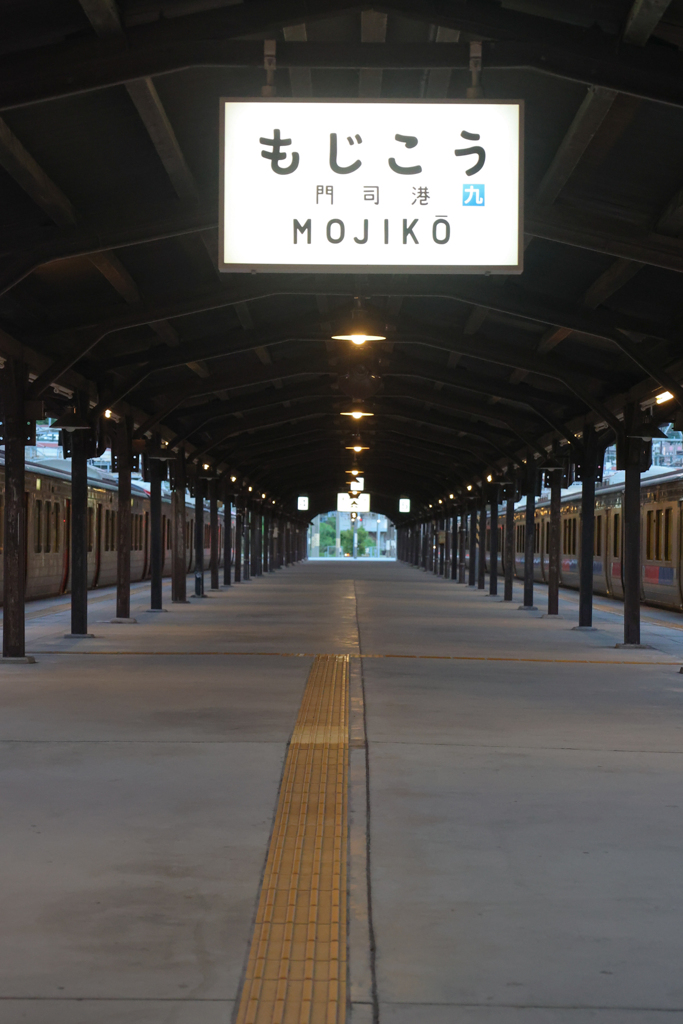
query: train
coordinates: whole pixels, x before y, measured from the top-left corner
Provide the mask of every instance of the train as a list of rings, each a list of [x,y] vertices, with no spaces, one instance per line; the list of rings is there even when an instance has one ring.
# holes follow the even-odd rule
[[[25,489],[26,529],[26,600],[62,595],[70,591],[70,550],[71,472],[69,460],[55,459],[26,460]],[[118,483],[116,476],[88,465],[87,549],[88,581],[89,590],[116,584]],[[132,480],[131,581],[142,581],[150,576],[149,493],[143,482]],[[168,495],[162,493],[162,574],[168,577],[171,572],[171,502]],[[195,561],[194,522],[194,503],[187,502],[185,545],[188,573],[193,572]],[[0,550],[4,549],[4,467],[0,463]],[[210,535],[207,504],[204,527],[204,564],[209,565]],[[223,535],[225,516],[222,509],[219,513],[219,554],[223,565]],[[0,559],[0,596],[2,592],[2,563]]]
[[[667,470],[656,466],[641,478],[641,599],[643,603],[683,612],[683,469]],[[623,600],[622,558],[623,542],[623,472],[613,475],[619,479],[596,486],[593,562],[593,592]],[[561,504],[561,539],[560,584],[571,589],[579,588],[581,496],[580,484],[565,491]],[[548,582],[550,501],[538,499],[535,512],[534,576],[538,582]],[[514,576],[524,578],[525,504],[522,500],[515,508]],[[498,571],[504,573],[505,523],[499,525],[499,548]],[[490,571],[490,519],[486,539],[487,571]]]

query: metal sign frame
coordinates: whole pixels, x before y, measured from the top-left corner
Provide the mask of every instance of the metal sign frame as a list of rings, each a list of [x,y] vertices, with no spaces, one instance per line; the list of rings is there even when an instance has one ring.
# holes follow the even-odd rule
[[[219,191],[219,240],[218,267],[221,272],[244,273],[330,273],[462,275],[471,274],[519,274],[523,273],[524,243],[524,100],[494,99],[443,99],[351,98],[241,97],[221,97],[219,108],[220,168]],[[291,264],[279,263],[237,264],[224,262],[225,182],[225,103],[294,104],[376,104],[389,105],[502,106],[515,106],[519,108],[518,169],[518,211],[517,264],[493,265],[420,265],[394,264],[368,265],[361,262],[342,264]]]

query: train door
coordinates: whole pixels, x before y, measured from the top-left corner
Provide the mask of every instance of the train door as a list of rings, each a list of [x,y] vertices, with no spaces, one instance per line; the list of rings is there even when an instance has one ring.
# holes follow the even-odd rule
[[[59,592],[62,594],[66,593],[69,585],[70,567],[70,554],[71,532],[70,526],[71,516],[71,498],[65,498],[64,503],[63,536],[63,550],[62,579]]]
[[[102,506],[99,502],[96,506],[94,530],[95,564],[92,587],[97,588],[100,574],[101,566],[102,532]]]

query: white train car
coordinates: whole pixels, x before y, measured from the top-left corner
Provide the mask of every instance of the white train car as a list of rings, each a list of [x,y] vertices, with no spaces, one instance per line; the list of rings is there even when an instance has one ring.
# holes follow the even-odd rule
[[[70,589],[71,480],[69,460],[46,459],[26,462],[25,493],[26,521],[26,600],[43,598],[68,593]],[[87,512],[88,584],[89,589],[114,585],[116,581],[117,513],[117,477],[88,466],[88,508]],[[150,545],[149,492],[140,481],[132,481],[131,582],[147,579],[150,573]],[[162,495],[163,576],[171,574],[171,503],[167,495]],[[187,502],[185,547],[188,573],[194,569],[194,505]],[[0,551],[4,545],[4,468],[0,466],[2,493],[0,497]],[[204,564],[208,567],[210,554],[209,516],[207,504],[204,525]],[[224,517],[222,510],[219,515],[219,554],[222,566]],[[0,559],[0,592],[1,596],[2,563]]]

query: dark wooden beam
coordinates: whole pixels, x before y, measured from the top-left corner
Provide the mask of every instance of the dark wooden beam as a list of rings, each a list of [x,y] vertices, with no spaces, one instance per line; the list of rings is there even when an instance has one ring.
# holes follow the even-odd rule
[[[0,109],[9,109],[195,67],[263,68],[263,41],[225,39],[221,28],[208,29],[201,39],[189,28],[190,16],[158,22],[156,26],[134,29],[127,34],[129,45],[115,45],[111,40],[100,40],[87,45],[58,47],[5,58],[0,79]],[[484,20],[474,35],[483,38],[483,68],[505,70],[531,69],[546,74],[676,106],[683,106],[683,84],[680,79],[681,57],[674,48],[615,46],[613,39],[598,31],[579,31],[566,24],[504,12],[519,24],[535,20],[544,23],[543,41],[535,42],[520,29],[519,39],[503,38],[492,24],[483,30]],[[278,68],[374,69],[381,70],[468,69],[469,45],[458,43],[320,43],[287,41],[276,44]],[[432,23],[449,20],[454,29],[467,18],[450,18],[441,11],[425,12],[434,5],[405,2],[411,6],[410,15]],[[489,14],[503,11],[492,4],[486,4]],[[184,22],[186,30],[182,38],[171,38],[182,31]],[[257,8],[265,4],[251,4],[244,7]]]
[[[665,13],[672,0],[634,0],[626,21],[623,35],[624,41],[643,47],[648,41],[652,33]]]

